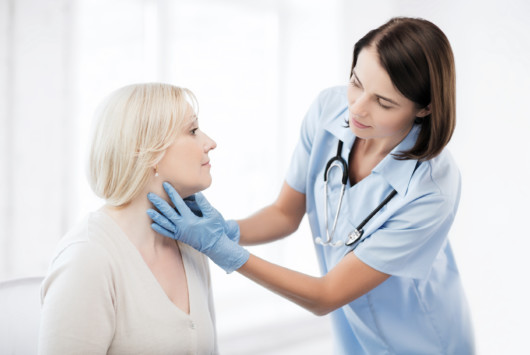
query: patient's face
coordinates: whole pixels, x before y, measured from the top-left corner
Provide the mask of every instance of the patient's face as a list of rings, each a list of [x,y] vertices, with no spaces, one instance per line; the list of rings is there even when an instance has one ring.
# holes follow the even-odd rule
[[[184,126],[182,130],[178,135],[175,141],[166,151],[163,158],[158,165],[158,170],[161,181],[166,181],[172,184],[183,198],[205,189],[210,186],[212,179],[210,172],[211,165],[208,153],[216,147],[216,143],[212,139],[199,129],[198,119],[194,112],[190,108],[189,113],[186,118]]]

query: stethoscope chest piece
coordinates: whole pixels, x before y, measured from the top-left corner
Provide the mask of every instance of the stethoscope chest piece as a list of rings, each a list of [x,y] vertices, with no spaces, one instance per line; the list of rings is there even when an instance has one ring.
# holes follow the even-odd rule
[[[353,231],[348,234],[348,239],[345,244],[346,246],[350,246],[359,240],[362,236],[364,232],[364,230],[363,229],[359,230],[358,229],[354,229]]]

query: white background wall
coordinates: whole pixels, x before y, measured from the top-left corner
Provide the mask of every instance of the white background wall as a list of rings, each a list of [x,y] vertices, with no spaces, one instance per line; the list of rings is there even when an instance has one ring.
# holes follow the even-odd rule
[[[0,280],[44,273],[58,238],[74,223],[102,202],[92,197],[84,176],[84,159],[91,116],[97,104],[108,92],[128,83],[144,81],[163,81],[191,88],[199,97],[201,126],[218,142],[218,148],[211,154],[214,183],[206,193],[211,202],[227,217],[239,219],[272,201],[279,190],[306,108],[321,89],[347,83],[353,43],[369,30],[398,15],[424,17],[439,25],[452,43],[457,65],[457,129],[450,147],[461,169],[464,184],[460,209],[450,236],[473,312],[479,354],[519,353],[528,347],[525,341],[530,313],[526,271],[530,270],[528,219],[530,191],[529,123],[527,103],[530,92],[530,6],[525,0],[473,1],[378,0],[372,1],[328,0],[288,0],[284,1],[234,0],[0,0]],[[223,354],[246,353],[254,345],[264,353],[307,354],[330,346],[328,320],[315,317],[235,274],[227,275],[212,265],[220,343]],[[306,222],[293,237],[275,244],[251,248],[254,253],[286,266],[316,275],[317,267]],[[256,323],[249,320],[249,314],[255,314]]]

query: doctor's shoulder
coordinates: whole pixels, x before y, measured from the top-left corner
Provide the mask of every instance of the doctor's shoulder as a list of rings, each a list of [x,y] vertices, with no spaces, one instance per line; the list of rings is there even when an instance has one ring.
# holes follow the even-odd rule
[[[338,119],[343,120],[342,115],[347,109],[348,105],[347,98],[347,86],[334,86],[322,90],[317,96],[310,107],[306,116],[305,123],[317,131],[327,125],[332,121]]]
[[[347,86],[336,86],[322,90],[312,102],[307,111],[302,122],[300,131],[302,140],[307,146],[311,146],[316,137],[324,128],[331,121],[336,118],[347,109]]]
[[[446,147],[440,154],[433,158],[421,163],[418,176],[418,188],[424,192],[424,193],[442,196],[451,201],[452,204],[458,204],[460,198],[461,188],[461,176],[458,166],[451,153]]]
[[[325,89],[320,92],[317,99],[323,111],[332,111],[343,110],[348,106],[347,97],[347,86],[342,85],[340,86],[336,86],[330,87]]]

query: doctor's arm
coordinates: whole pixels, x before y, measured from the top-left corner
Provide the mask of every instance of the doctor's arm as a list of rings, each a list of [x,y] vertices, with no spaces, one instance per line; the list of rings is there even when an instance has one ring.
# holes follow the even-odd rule
[[[386,280],[389,276],[370,267],[357,258],[354,253],[349,253],[331,270],[323,277],[314,277],[290,270],[268,262],[253,255],[228,237],[224,230],[224,219],[207,201],[200,193],[196,195],[197,203],[204,216],[198,217],[192,213],[178,194],[169,184],[164,183],[164,187],[174,205],[179,213],[164,200],[153,194],[148,194],[149,198],[161,213],[148,209],[148,213],[154,222],[151,226],[159,233],[188,244],[206,255],[214,262],[228,272],[238,270],[241,274],[318,315],[324,315],[356,299]]]
[[[247,218],[237,221],[240,228],[240,245],[254,245],[273,241],[291,234],[297,230],[305,213],[305,194],[299,192],[290,187],[285,181],[279,195],[275,202],[259,211]]]
[[[358,259],[353,252],[350,252],[331,270],[324,277],[314,277],[304,274],[270,263],[251,254],[247,262],[241,267],[237,271],[246,277],[317,315],[324,315],[337,309],[349,303],[368,292],[386,280],[390,275],[375,270]]]

